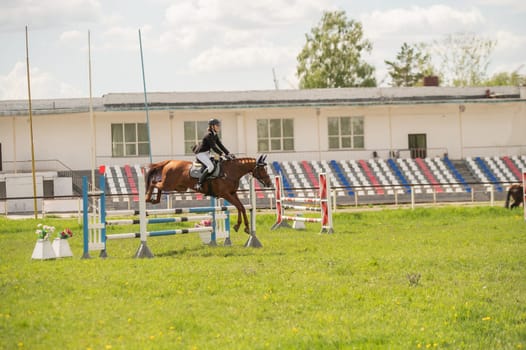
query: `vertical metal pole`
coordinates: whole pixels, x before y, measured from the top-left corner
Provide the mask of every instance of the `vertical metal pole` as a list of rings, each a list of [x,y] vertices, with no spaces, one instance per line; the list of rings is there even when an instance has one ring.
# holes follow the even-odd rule
[[[91,57],[90,32],[88,29],[88,62],[89,84],[89,108],[91,131],[91,174],[92,188],[95,188],[95,178],[96,156],[96,142],[95,125],[93,112],[92,91],[92,80]]]
[[[415,189],[414,185],[411,185],[411,209],[414,209],[415,207],[415,198],[414,191],[415,193],[414,189]]]
[[[492,184],[490,187],[490,206],[494,206],[494,187]]]
[[[28,28],[27,24],[25,28],[26,50],[26,63],[27,73],[28,95],[28,101],[30,124],[30,132],[31,148],[32,170],[33,191],[33,195],[34,215],[35,219],[38,219],[37,196],[35,166],[34,141],[33,134],[32,104],[31,93],[30,74],[29,61],[28,38]]]
[[[147,125],[148,138],[149,152],[149,157],[150,163],[153,163],[152,158],[151,140],[150,131],[149,110],[148,106],[147,93],[145,79],[144,64],[143,53],[142,44],[141,33],[140,29],[138,30],[139,38],[140,49],[141,63],[142,70],[143,86],[144,94],[145,106]]]

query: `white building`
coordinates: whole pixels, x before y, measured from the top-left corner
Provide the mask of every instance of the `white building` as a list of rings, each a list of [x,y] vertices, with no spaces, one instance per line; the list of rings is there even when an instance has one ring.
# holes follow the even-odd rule
[[[151,144],[153,161],[171,158],[191,158],[190,148],[201,136],[202,129],[211,116],[220,119],[223,123],[222,140],[235,154],[254,155],[267,152],[273,160],[306,159],[369,159],[375,150],[380,157],[387,157],[390,151],[398,151],[402,157],[412,148],[422,150],[420,155],[435,156],[447,153],[451,159],[461,159],[468,156],[514,155],[526,153],[526,98],[524,89],[522,99],[518,87],[502,87],[488,88],[492,97],[486,97],[486,88],[455,88],[425,87],[421,88],[362,88],[340,89],[185,93],[148,93]],[[38,170],[90,170],[92,137],[88,99],[56,99],[32,101],[34,154]],[[96,164],[101,165],[148,163],[149,159],[144,97],[142,93],[111,93],[93,100],[95,126]],[[31,146],[27,101],[0,101],[0,168],[5,173],[30,170]],[[354,127],[347,128],[349,121]],[[120,136],[126,137],[123,143]]]
[[[408,157],[442,157],[445,153],[452,159],[461,159],[470,156],[526,155],[526,87],[512,87],[464,88],[421,87],[417,88],[365,88],[216,92],[188,92],[148,93],[148,125],[143,93],[110,93],[93,100],[94,133],[92,127],[88,99],[32,100],[32,116],[34,155],[36,170],[42,172],[89,170],[92,166],[92,145],[95,145],[95,167],[102,165],[148,164],[150,160],[148,141],[148,130],[151,137],[151,157],[154,162],[166,159],[192,159],[191,147],[201,138],[208,120],[213,117],[222,120],[222,141],[234,154],[253,156],[262,153],[269,153],[269,160],[316,160],[369,159],[375,155],[382,158],[393,156]],[[0,174],[5,179],[13,174],[30,172],[32,158],[28,101],[0,101]],[[0,198],[2,181],[0,177]]]

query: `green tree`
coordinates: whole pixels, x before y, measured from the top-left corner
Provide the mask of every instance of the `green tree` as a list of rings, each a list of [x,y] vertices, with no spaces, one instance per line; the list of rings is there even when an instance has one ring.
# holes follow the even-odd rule
[[[306,43],[297,58],[297,74],[300,80],[300,87],[305,89],[312,88],[365,87],[376,86],[376,80],[374,76],[374,67],[365,62],[362,58],[362,52],[372,52],[372,43],[363,37],[363,31],[361,23],[353,20],[348,20],[344,11],[335,11],[333,12],[325,12],[318,26],[311,29],[311,34],[306,34]]]
[[[490,86],[522,86],[526,85],[526,75],[520,75],[517,70],[511,73],[507,72],[502,72],[494,74],[491,78],[485,81],[483,85]]]
[[[395,61],[384,61],[388,67],[388,72],[391,78],[391,86],[402,87],[409,87],[422,84],[422,79],[424,76],[432,73],[433,69],[431,65],[430,54],[424,51],[424,47],[421,45],[410,45],[404,42],[397,56]]]
[[[430,47],[431,51],[435,53],[440,61],[439,69],[441,81],[446,85],[453,86],[481,86],[487,78],[487,70],[492,52],[496,45],[496,41],[488,39],[469,33],[457,33],[455,34],[450,34],[441,40],[435,40]]]

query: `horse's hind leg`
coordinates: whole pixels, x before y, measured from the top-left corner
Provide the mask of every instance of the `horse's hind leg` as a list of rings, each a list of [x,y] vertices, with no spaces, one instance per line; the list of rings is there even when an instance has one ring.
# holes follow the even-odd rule
[[[151,198],[153,189],[153,184],[149,183],[151,184],[148,184],[148,189],[147,187],[145,202],[151,202]]]
[[[161,199],[162,190],[156,184],[155,188],[157,189],[157,193],[155,193],[155,197],[154,198],[151,202],[152,204],[156,204],[160,203]]]

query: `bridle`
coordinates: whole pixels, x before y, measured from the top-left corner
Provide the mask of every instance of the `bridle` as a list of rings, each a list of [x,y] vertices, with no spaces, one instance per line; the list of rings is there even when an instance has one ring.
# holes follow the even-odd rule
[[[256,178],[263,186],[267,186],[264,181],[266,176],[268,179],[268,183],[270,184],[271,183],[270,178],[267,173],[261,174],[261,170],[265,170],[267,164],[266,164],[264,160],[267,156],[263,157],[260,156],[256,162],[256,164],[254,168],[251,172],[255,179]]]

